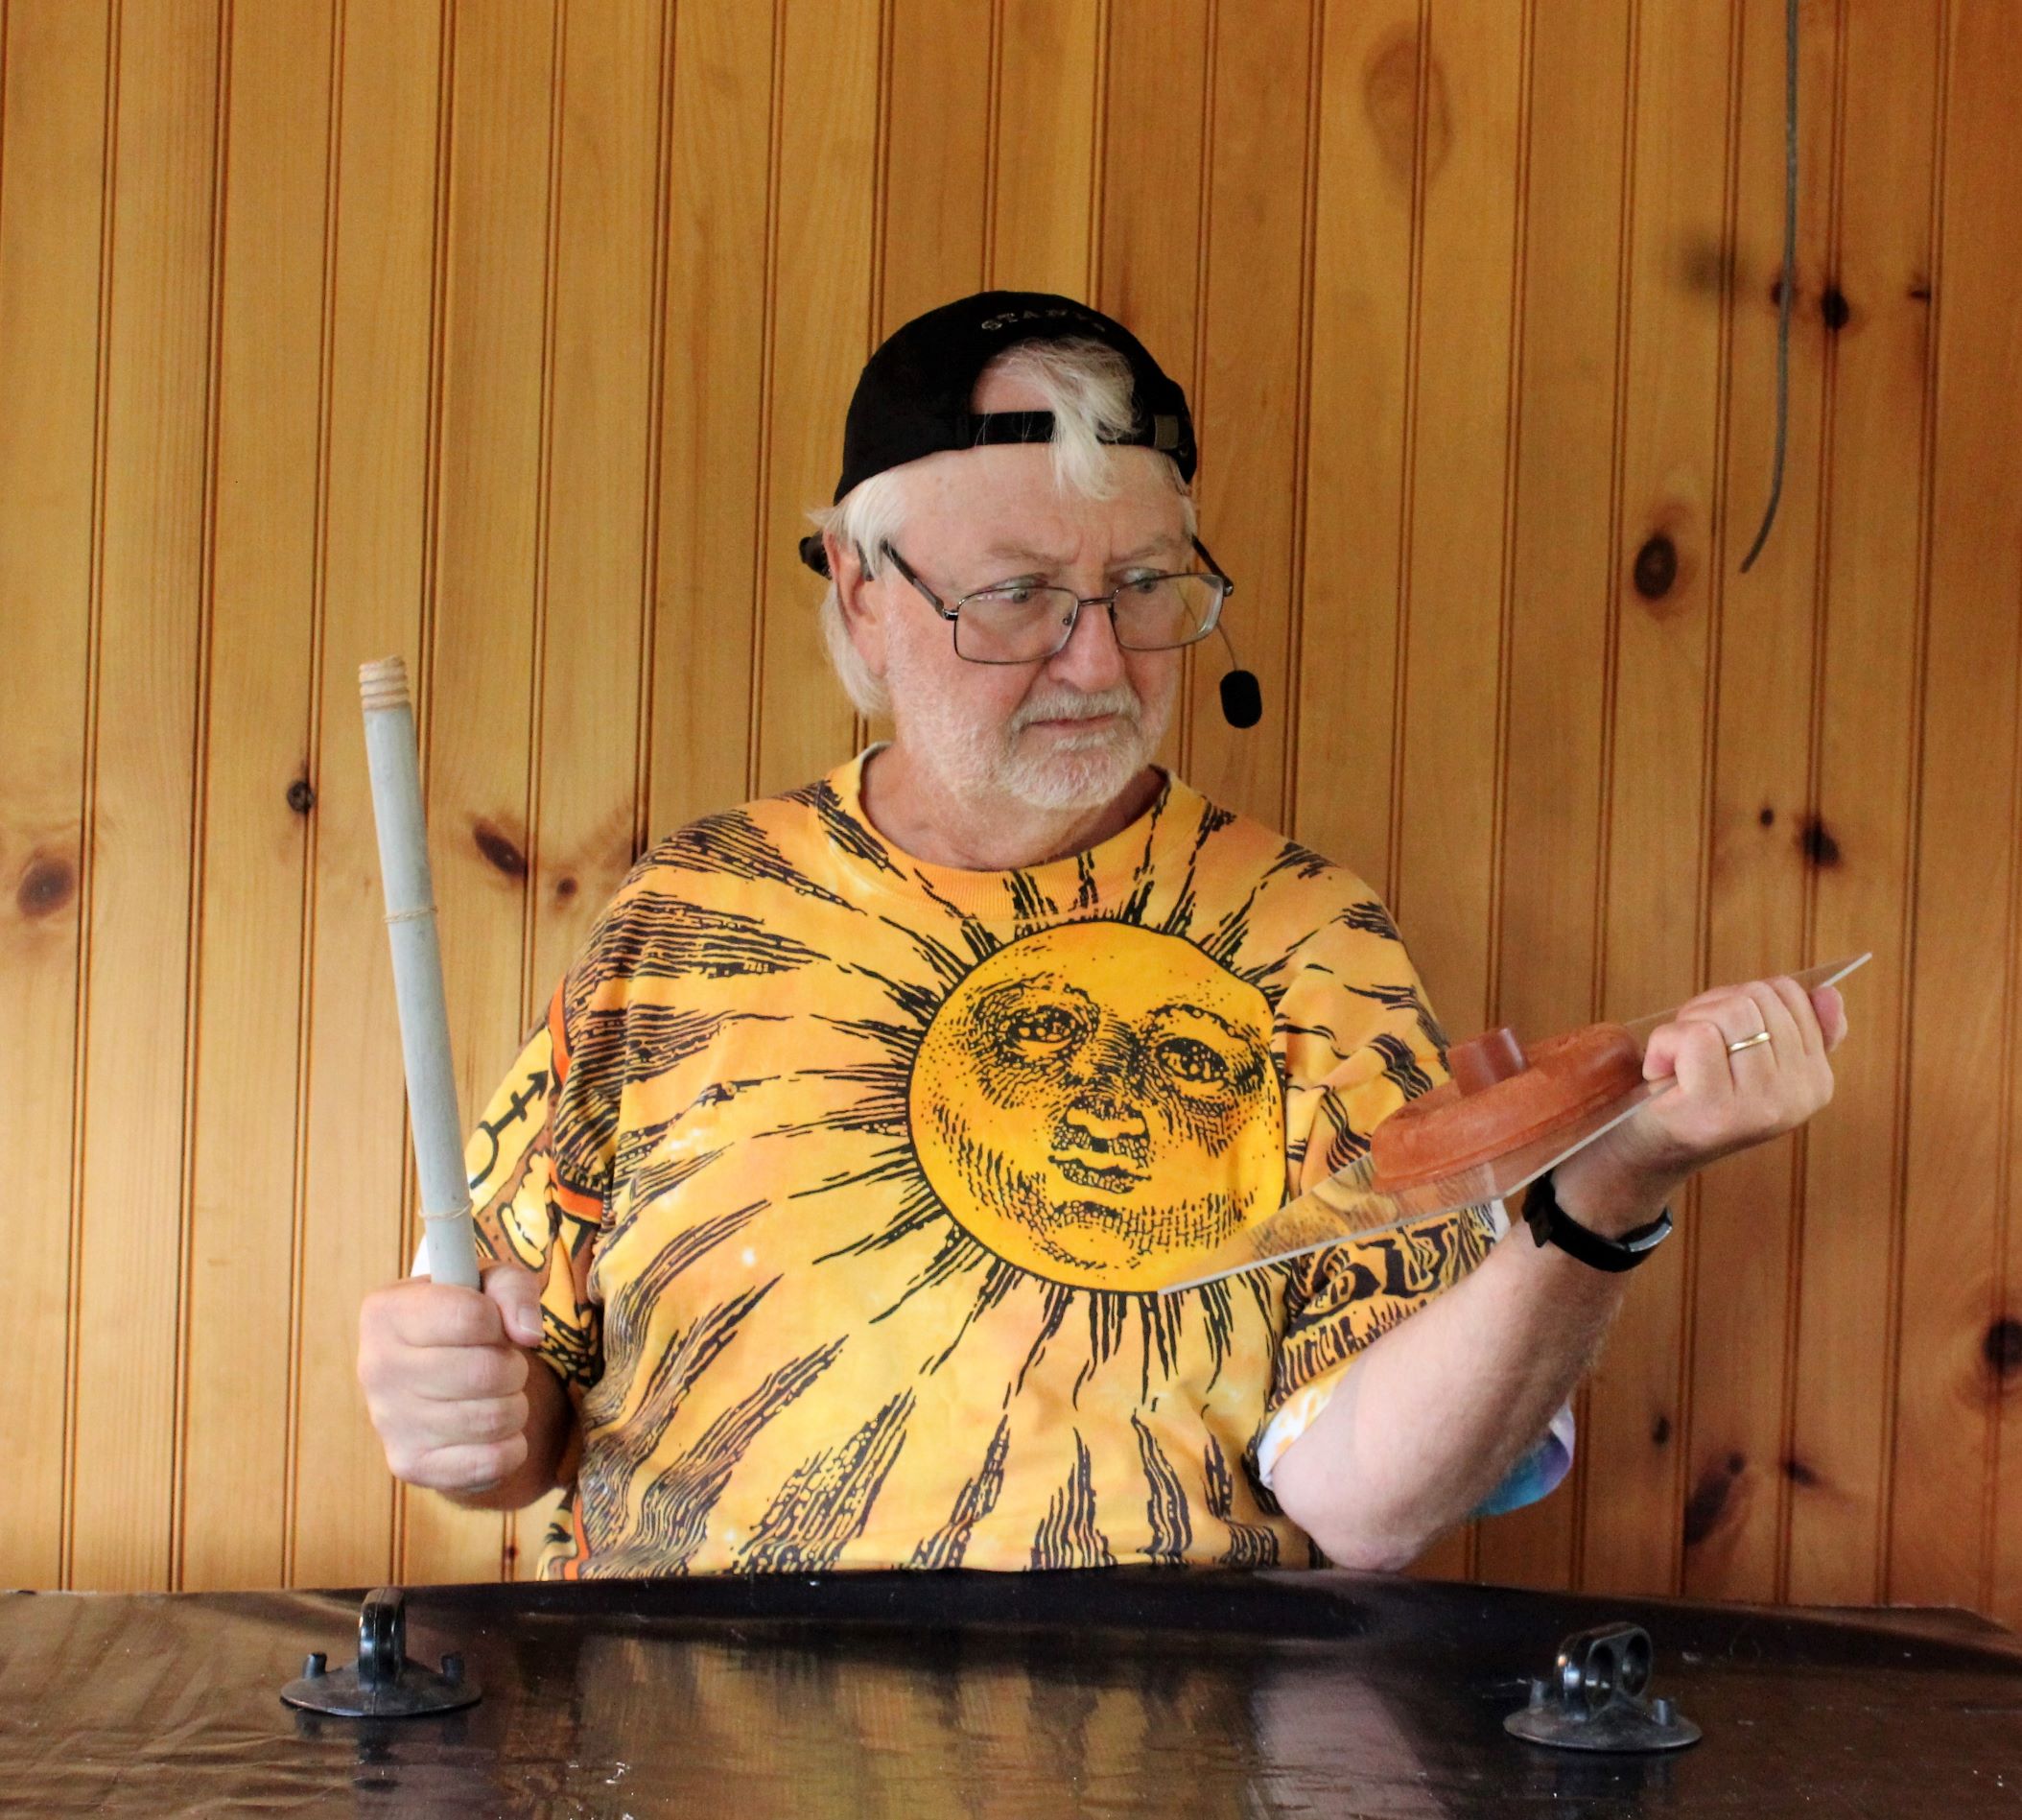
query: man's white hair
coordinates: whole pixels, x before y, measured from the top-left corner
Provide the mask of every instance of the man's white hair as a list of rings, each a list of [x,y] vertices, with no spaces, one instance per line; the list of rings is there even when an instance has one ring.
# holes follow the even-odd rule
[[[1116,492],[1117,453],[1111,442],[1134,429],[1131,366],[1118,351],[1091,337],[1015,343],[991,361],[978,378],[1000,373],[1033,388],[1055,423],[1048,446],[1055,486],[1062,492],[1101,501]],[[839,544],[857,551],[866,578],[877,577],[883,544],[902,535],[905,511],[905,470],[890,469],[864,480],[839,502],[808,514],[819,532],[833,532]],[[872,673],[852,642],[833,580],[820,606],[820,623],[829,656],[851,701],[865,716],[883,715],[891,706],[882,680]],[[1183,503],[1186,533],[1190,539],[1197,528],[1196,507],[1174,464],[1163,464]]]

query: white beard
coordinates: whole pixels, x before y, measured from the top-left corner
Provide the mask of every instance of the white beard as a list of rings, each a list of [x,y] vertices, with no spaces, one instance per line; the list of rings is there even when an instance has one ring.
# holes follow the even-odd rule
[[[983,727],[929,680],[915,674],[901,640],[888,646],[886,677],[895,722],[907,745],[956,797],[982,805],[1006,798],[1042,812],[1088,813],[1109,805],[1145,767],[1164,735],[1174,694],[1145,704],[1126,681],[1094,695],[1040,684],[1003,724]],[[1027,732],[1035,721],[1095,718],[1106,715],[1117,719],[1083,730]]]

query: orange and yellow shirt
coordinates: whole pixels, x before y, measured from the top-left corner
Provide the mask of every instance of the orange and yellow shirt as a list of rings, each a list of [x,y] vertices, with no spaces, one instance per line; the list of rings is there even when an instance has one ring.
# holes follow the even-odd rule
[[[1156,1292],[1162,1261],[1215,1241],[1357,1157],[1383,1116],[1444,1077],[1445,1042],[1389,913],[1358,877],[1170,779],[1141,818],[1092,851],[1026,869],[983,874],[923,863],[884,842],[860,807],[862,756],[811,786],[686,825],[645,856],[605,910],[470,1141],[481,1245],[544,1273],[542,1356],[568,1384],[581,1429],[576,1475],[541,1562],[547,1577],[886,1567],[1071,1568],[1125,1563],[1306,1564],[1312,1549],[1268,1491],[1271,1462],[1319,1410],[1359,1350],[1481,1260],[1497,1228],[1474,1208],[1170,1295]]]

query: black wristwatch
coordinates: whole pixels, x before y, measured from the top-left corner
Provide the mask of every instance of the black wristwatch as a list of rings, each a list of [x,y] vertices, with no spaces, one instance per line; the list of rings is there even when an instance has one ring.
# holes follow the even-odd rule
[[[1607,1238],[1575,1221],[1559,1204],[1550,1170],[1531,1183],[1524,1205],[1524,1217],[1539,1247],[1551,1241],[1579,1261],[1594,1268],[1611,1272],[1622,1272],[1637,1266],[1673,1229],[1668,1208],[1658,1218],[1616,1239]]]

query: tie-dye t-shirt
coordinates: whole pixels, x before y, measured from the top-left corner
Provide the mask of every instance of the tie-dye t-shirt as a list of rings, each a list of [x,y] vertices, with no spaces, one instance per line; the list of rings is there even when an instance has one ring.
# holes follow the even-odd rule
[[[1359,1349],[1479,1262],[1495,1237],[1492,1214],[1475,1208],[1171,1295],[1155,1292],[1162,1264],[1215,1241],[1360,1154],[1380,1119],[1443,1077],[1445,1044],[1389,913],[1356,876],[1169,778],[1143,816],[1090,852],[1005,874],[935,867],[889,847],[860,808],[861,757],[811,787],[696,821],[660,841],[623,882],[473,1136],[469,1156],[482,1244],[545,1273],[543,1356],[568,1384],[581,1427],[574,1481],[542,1558],[546,1576],[888,1567],[1064,1568],[1127,1563],[1306,1564],[1311,1545],[1269,1494],[1270,1462],[1315,1415]]]

